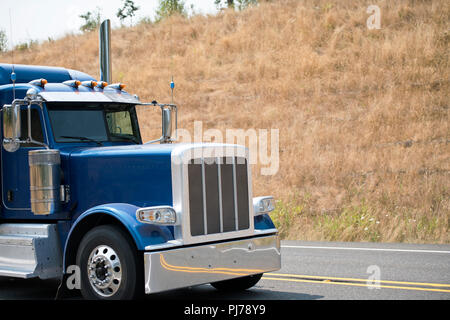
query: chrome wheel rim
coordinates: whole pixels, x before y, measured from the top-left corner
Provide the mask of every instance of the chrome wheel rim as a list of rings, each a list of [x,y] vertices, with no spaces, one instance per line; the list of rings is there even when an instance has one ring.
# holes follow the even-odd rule
[[[111,247],[104,245],[99,245],[91,253],[88,259],[87,272],[89,279],[89,283],[96,293],[104,297],[111,297],[117,292],[120,287],[122,276],[122,269],[119,257],[115,251]]]

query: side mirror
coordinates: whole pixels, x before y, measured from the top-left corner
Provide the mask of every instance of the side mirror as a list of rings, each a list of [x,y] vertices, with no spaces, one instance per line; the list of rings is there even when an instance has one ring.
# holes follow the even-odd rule
[[[167,143],[171,143],[175,141],[175,140],[171,138],[172,130],[172,112],[175,111],[175,134],[178,130],[177,125],[177,109],[176,105],[170,104],[158,104],[155,100],[151,103],[146,103],[141,105],[146,105],[157,106],[161,108],[162,124],[162,136],[158,139],[145,142],[144,144],[149,144],[159,142],[162,144]]]
[[[13,152],[17,151],[20,147],[21,127],[21,117],[20,104],[13,104],[11,105],[4,105],[2,109],[3,117],[3,146],[5,150],[9,152]]]
[[[172,123],[171,114],[172,110],[169,108],[162,108],[162,141],[160,142],[164,143],[170,141],[171,137],[172,129]]]

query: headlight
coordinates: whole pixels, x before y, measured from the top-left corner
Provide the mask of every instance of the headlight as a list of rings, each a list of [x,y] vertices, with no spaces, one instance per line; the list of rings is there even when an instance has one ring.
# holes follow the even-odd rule
[[[273,197],[271,196],[265,196],[263,197],[259,197],[253,198],[254,216],[258,215],[268,213],[274,210],[275,206],[275,202]]]
[[[174,225],[176,222],[176,214],[175,210],[171,207],[165,206],[158,207],[152,207],[137,209],[136,214],[137,220],[143,223],[153,224],[168,225]]]

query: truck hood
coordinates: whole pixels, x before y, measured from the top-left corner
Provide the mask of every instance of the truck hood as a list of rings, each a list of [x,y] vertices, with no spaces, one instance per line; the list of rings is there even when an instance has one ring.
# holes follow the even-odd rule
[[[60,149],[64,176],[64,183],[70,186],[70,201],[67,206],[73,209],[76,216],[95,206],[110,203],[124,203],[133,204],[140,207],[160,205],[172,205],[171,151],[175,148],[172,144],[166,145],[136,145],[88,148]]]

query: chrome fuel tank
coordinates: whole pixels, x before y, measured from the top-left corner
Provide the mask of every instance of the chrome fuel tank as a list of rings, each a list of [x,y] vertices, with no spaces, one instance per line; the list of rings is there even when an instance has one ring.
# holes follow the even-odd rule
[[[59,150],[40,149],[40,150],[29,151],[30,186],[31,206],[31,211],[36,215],[46,215],[55,213],[59,211],[61,206],[60,187],[61,178],[60,167],[60,155]]]

